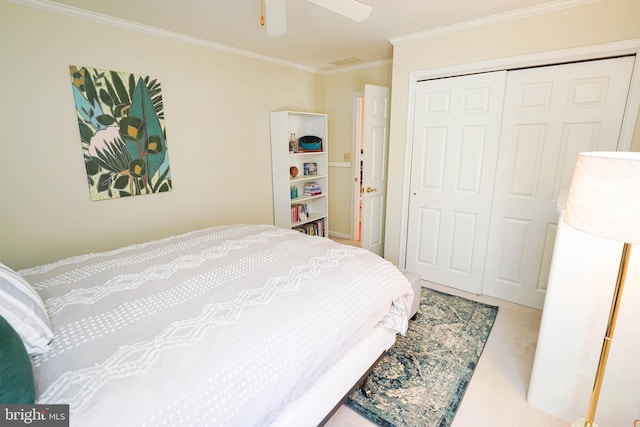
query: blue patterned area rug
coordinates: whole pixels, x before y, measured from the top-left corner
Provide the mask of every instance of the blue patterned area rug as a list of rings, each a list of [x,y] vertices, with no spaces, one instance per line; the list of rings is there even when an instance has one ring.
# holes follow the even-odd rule
[[[396,343],[385,355],[370,374],[371,397],[367,398],[359,391],[354,392],[345,403],[355,409],[374,422],[382,426],[449,427],[461,402],[497,316],[498,307],[493,306],[422,287],[420,307],[415,319],[410,322],[406,337],[398,336]]]

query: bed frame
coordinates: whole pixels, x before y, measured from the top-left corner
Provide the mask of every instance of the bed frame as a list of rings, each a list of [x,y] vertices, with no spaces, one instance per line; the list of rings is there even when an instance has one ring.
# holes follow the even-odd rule
[[[324,425],[344,403],[350,394],[361,386],[373,368],[395,342],[396,334],[391,330],[380,326],[375,329],[347,354],[323,376],[303,395],[292,403],[276,420],[272,425],[279,426]]]

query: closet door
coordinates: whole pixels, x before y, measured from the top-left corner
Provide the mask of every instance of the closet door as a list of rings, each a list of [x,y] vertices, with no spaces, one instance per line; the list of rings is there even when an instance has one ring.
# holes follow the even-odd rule
[[[507,76],[498,161],[482,293],[536,308],[542,308],[544,300],[558,217],[557,202],[559,195],[569,188],[577,153],[584,151],[616,151],[634,60],[633,57],[620,58],[510,71]]]
[[[499,136],[501,111],[506,71],[488,73],[419,82],[416,87],[414,116],[406,268],[420,274],[424,279],[480,294],[482,281]]]

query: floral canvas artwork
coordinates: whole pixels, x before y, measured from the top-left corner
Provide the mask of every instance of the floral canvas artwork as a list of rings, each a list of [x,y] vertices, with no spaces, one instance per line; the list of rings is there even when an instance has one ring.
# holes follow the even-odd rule
[[[80,66],[70,66],[71,83],[75,104],[91,199],[99,200],[170,191],[172,187],[167,146],[163,105],[160,80],[152,77]]]

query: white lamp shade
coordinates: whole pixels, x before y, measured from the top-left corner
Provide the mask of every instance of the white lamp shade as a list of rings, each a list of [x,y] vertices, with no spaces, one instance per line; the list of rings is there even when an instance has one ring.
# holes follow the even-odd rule
[[[632,244],[640,243],[640,152],[586,152],[578,155],[573,177],[564,214],[564,221],[571,226],[582,231],[598,236]]]

